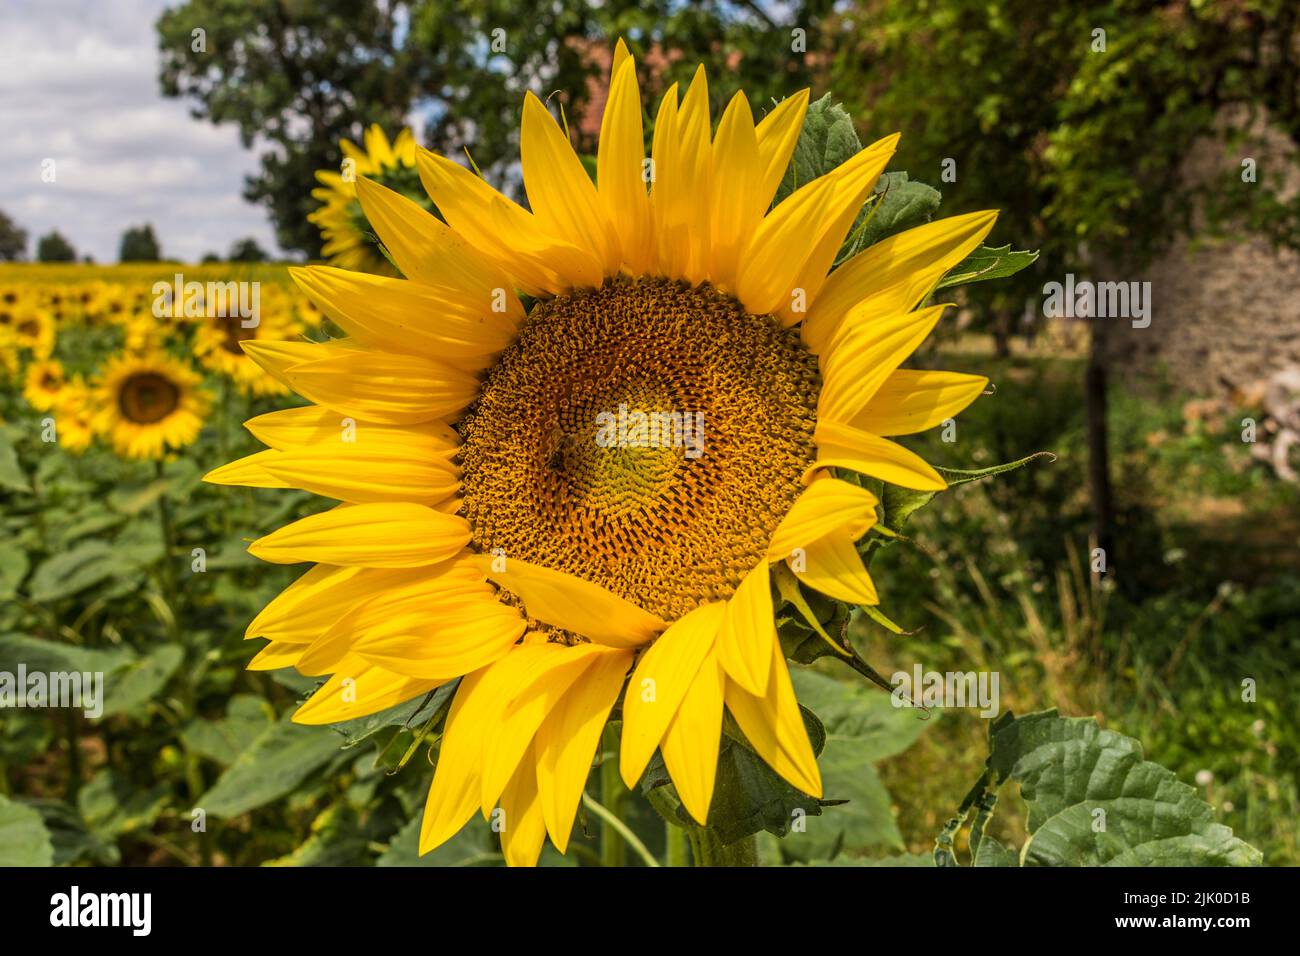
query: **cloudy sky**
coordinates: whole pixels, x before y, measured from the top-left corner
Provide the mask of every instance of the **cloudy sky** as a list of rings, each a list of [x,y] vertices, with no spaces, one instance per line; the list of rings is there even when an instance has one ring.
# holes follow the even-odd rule
[[[251,235],[267,250],[278,250],[265,213],[242,199],[243,176],[257,168],[256,156],[241,147],[236,128],[191,119],[185,101],[162,98],[157,81],[158,54],[153,24],[161,10],[175,4],[166,0],[2,0],[0,8],[0,122],[6,142],[0,153],[0,207],[29,232],[29,256],[33,254],[36,238],[57,227],[81,254],[90,253],[98,263],[116,262],[121,232],[130,225],[152,222],[166,256],[192,262],[209,250],[225,254],[235,239]],[[54,159],[55,182],[42,182],[42,163]]]

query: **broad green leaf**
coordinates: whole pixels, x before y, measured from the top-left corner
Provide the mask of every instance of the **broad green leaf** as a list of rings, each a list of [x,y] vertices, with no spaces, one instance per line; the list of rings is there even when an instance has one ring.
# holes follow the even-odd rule
[[[779,203],[800,187],[834,169],[861,150],[862,146],[849,113],[828,94],[809,104],[801,131],[789,164],[776,193],[775,203]]]
[[[1053,710],[1017,718],[1008,713],[993,724],[988,765],[994,786],[1014,779],[1028,808],[1028,839],[1018,855],[1023,865],[1050,866],[1240,866],[1261,864],[1261,853],[1234,836],[1231,829],[1215,821],[1214,812],[1194,787],[1178,780],[1172,772],[1144,758],[1139,741],[1099,726],[1093,718],[1060,718]],[[994,860],[998,858],[997,849],[988,849]]]
[[[103,540],[92,539],[83,542],[68,550],[54,555],[44,561],[35,569],[28,587],[30,597],[37,602],[47,602],[78,593],[114,576],[124,567],[121,557],[111,545]]]
[[[7,430],[0,426],[0,488],[4,488],[14,491],[26,492],[30,491],[30,484],[26,475],[21,467]]]
[[[104,715],[123,713],[155,700],[168,681],[180,666],[184,658],[184,651],[180,646],[172,644],[159,647],[150,654],[132,661],[114,673],[107,680],[106,698],[104,706]]]
[[[54,852],[49,832],[46,828],[39,812],[28,806],[11,801],[8,797],[0,795],[0,867],[43,867],[53,864]]]
[[[233,817],[250,811],[280,798],[291,792],[314,771],[326,764],[339,753],[338,737],[326,729],[294,724],[285,719],[270,726],[224,771],[212,788],[199,798],[196,805],[219,817]]]
[[[131,652],[121,649],[87,648],[62,642],[42,639],[17,633],[0,634],[0,660],[11,665],[8,669],[15,673],[19,664],[23,664],[28,672],[93,672],[111,673],[131,660]]]
[[[931,221],[942,200],[942,194],[930,186],[909,179],[906,172],[884,173],[877,183],[862,222],[856,224],[841,252],[841,258],[871,246],[890,236]]]
[[[449,682],[428,693],[373,714],[330,725],[332,729],[340,733],[345,739],[343,746],[349,748],[385,729],[396,726],[413,729],[426,722],[449,705],[458,682]]]
[[[181,739],[187,749],[215,761],[223,766],[229,766],[274,721],[261,698],[247,693],[231,697],[224,719],[218,720],[194,719],[181,731]]]
[[[25,551],[16,544],[5,544],[0,546],[0,600],[8,601],[15,597],[21,584],[29,568],[29,561]]]
[[[146,789],[121,778],[110,768],[104,768],[79,792],[77,803],[82,817],[88,830],[103,842],[112,843],[122,835],[149,828],[159,815],[168,797],[168,787],[164,784]]]
[[[503,864],[503,857],[489,825],[477,815],[449,840],[423,856],[418,855],[418,846],[421,818],[418,813],[394,837],[388,848],[378,860],[376,865],[386,867],[472,867],[497,866]]]
[[[886,483],[881,499],[886,522],[893,531],[900,531],[914,513],[930,503],[941,492],[917,491]],[[1050,463],[1057,459],[1049,452],[1037,452],[1018,460],[974,470],[953,469],[936,466],[936,470],[948,484],[949,488],[1016,470],[1040,458],[1046,457]]]
[[[1013,251],[1009,245],[996,248],[981,246],[969,255],[942,278],[935,289],[941,289],[974,282],[1009,277],[1026,268],[1038,259],[1039,252],[1025,250]]]
[[[267,866],[284,867],[359,866],[371,862],[369,839],[360,824],[355,810],[342,802],[328,807],[312,822],[310,836],[290,853],[267,862]]]

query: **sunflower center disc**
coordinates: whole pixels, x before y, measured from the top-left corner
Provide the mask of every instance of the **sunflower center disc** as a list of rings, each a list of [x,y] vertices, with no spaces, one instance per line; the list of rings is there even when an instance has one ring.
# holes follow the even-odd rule
[[[657,279],[617,278],[601,287],[539,303],[486,379],[479,397],[458,426],[463,442],[464,510],[480,553],[503,549],[505,555],[588,579],[671,622],[703,602],[727,597],[762,557],[771,535],[800,492],[802,471],[814,460],[815,407],[820,386],[816,360],[801,344],[796,331],[782,328],[771,316],[750,316],[737,301],[710,288]]]
[[[175,384],[162,376],[152,372],[133,375],[125,382],[120,390],[118,403],[122,416],[134,424],[153,424],[165,418],[175,410],[179,403],[180,393]]]

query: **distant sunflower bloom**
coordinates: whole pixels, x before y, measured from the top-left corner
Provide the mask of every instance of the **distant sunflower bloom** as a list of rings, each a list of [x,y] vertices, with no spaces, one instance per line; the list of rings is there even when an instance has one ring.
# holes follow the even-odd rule
[[[168,451],[179,449],[193,442],[198,435],[209,406],[209,398],[199,389],[200,377],[188,364],[159,351],[140,354],[122,354],[109,359],[94,390],[94,430],[108,440],[118,456],[136,459],[159,459]]]
[[[380,125],[374,124],[364,132],[364,151],[346,138],[339,142],[345,160],[341,171],[321,170],[315,174],[322,185],[311,192],[323,205],[308,216],[308,220],[317,226],[324,241],[322,251],[327,261],[339,267],[384,275],[394,275],[395,271],[374,243],[366,217],[357,200],[356,180],[363,176],[418,201],[424,200],[415,163],[416,144],[411,130],[403,128],[391,144]]]
[[[12,342],[15,348],[28,352],[37,360],[47,359],[53,352],[56,341],[56,320],[47,308],[28,302],[16,310],[11,324]]]
[[[65,385],[65,378],[63,366],[59,361],[50,359],[33,362],[28,367],[26,374],[23,395],[28,402],[36,411],[46,411],[52,408]]]
[[[81,376],[74,376],[60,391],[53,405],[56,428],[57,441],[60,448],[71,453],[80,454],[90,445],[94,438],[93,417],[93,392]]]
[[[333,675],[294,716],[301,723],[328,723],[378,711],[458,678],[422,823],[421,853],[450,838],[476,812],[504,812],[503,847],[509,864],[534,864],[547,836],[564,851],[604,724],[621,698],[621,775],[634,785],[658,748],[687,812],[703,823],[712,800],[724,707],[766,763],[798,789],[819,797],[822,783],[775,630],[772,565],[838,601],[869,606],[879,599],[854,543],[875,524],[877,498],[844,472],[929,491],[946,487],[934,468],[890,438],[930,429],[974,401],[987,381],[979,376],[898,368],[935,327],[943,307],[916,307],[993,226],[993,212],[944,219],[884,240],[830,271],[838,250],[895,147],[896,135],[874,144],[770,207],[804,122],[808,92],[786,99],[756,124],[744,95],[736,94],[713,130],[702,69],[682,98],[674,85],[660,102],[649,166],[644,160],[641,102],[632,59],[619,43],[603,118],[595,186],[560,128],[537,97],[526,95],[520,138],[528,212],[454,162],[419,149],[418,170],[446,225],[404,196],[362,178],[356,186],[367,218],[407,279],[373,277],[321,266],[294,270],[294,279],[350,337],[326,344],[244,343],[248,354],[314,405],[255,417],[247,427],[270,448],[209,474],[214,483],[303,488],[343,503],[259,538],[249,551],[274,563],[318,562],[258,615],[246,635],[271,639],[251,666]],[[652,416],[675,425],[669,441],[622,425]]]
[[[194,345],[195,354],[202,366],[232,380],[241,393],[256,396],[288,394],[289,389],[283,382],[269,375],[244,352],[243,343],[252,341],[271,342],[292,338],[300,328],[298,320],[286,310],[264,309],[254,325],[245,327],[246,320],[237,315],[202,318],[196,330]]]

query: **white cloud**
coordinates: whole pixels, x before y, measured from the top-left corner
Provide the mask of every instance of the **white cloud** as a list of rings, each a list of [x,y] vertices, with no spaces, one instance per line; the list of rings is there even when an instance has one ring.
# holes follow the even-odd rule
[[[234,240],[251,234],[267,250],[278,250],[265,211],[241,199],[245,176],[259,167],[255,155],[242,147],[235,126],[216,126],[190,117],[187,101],[162,98],[158,83],[157,17],[170,4],[163,0],[7,0],[0,18],[0,111],[6,146],[0,153],[0,207],[29,232],[29,255],[38,237],[57,227],[81,253],[89,253],[99,262],[116,262],[121,233],[129,226],[151,221],[166,256],[194,262],[207,251],[227,252]],[[42,161],[55,160],[55,183],[42,182]]]

